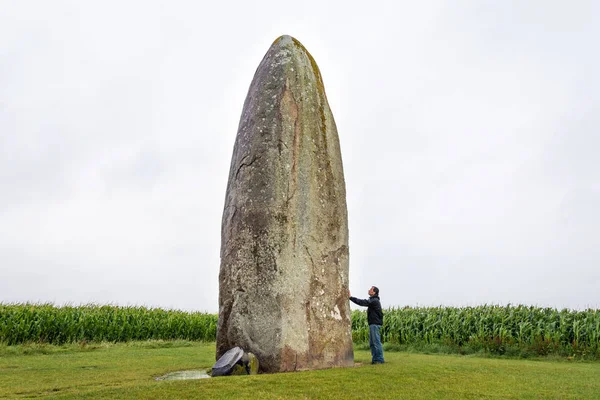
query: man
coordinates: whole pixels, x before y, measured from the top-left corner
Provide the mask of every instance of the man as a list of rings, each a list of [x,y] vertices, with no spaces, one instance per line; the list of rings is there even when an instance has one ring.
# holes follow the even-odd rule
[[[364,306],[368,307],[367,312],[367,318],[369,326],[369,340],[372,356],[372,364],[384,363],[383,350],[380,337],[380,330],[383,323],[383,314],[379,296],[379,289],[373,285],[368,291],[369,299],[359,299],[352,297],[350,291],[348,292],[349,300],[360,306]]]

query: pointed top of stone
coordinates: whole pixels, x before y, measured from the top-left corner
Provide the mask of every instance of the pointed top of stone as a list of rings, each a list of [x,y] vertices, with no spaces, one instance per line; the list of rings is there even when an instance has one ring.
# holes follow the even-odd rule
[[[288,65],[293,64],[302,69],[306,69],[312,72],[316,79],[318,91],[326,98],[321,72],[314,58],[302,43],[297,39],[289,35],[281,35],[273,42],[262,61],[269,60],[266,65],[261,64],[258,68],[265,67],[269,70],[268,74],[272,74],[271,68],[275,65]]]
[[[297,41],[296,39],[289,35],[280,35],[273,43],[273,45],[277,44],[281,45],[290,44],[295,40]]]

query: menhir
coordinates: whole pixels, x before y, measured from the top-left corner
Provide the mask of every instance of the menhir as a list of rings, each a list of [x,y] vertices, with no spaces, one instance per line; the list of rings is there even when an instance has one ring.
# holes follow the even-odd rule
[[[233,152],[222,222],[221,262],[219,280],[219,318],[217,336],[217,358],[236,345],[258,357],[262,372],[291,371],[353,365],[353,357],[350,312],[348,298],[348,230],[345,186],[339,140],[334,119],[328,104],[320,72],[313,58],[299,41],[289,36],[282,36],[276,40],[265,55],[256,72],[245,101]]]

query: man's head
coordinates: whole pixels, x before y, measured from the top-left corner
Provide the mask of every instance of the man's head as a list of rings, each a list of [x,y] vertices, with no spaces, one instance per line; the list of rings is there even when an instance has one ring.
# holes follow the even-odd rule
[[[368,292],[369,296],[378,296],[379,294],[379,290],[376,286],[372,286],[369,290]]]

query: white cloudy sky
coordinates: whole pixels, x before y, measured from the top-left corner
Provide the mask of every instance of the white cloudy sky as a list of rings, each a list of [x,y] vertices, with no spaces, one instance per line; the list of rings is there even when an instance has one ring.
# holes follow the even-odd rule
[[[319,64],[339,132],[346,176],[350,233],[350,275],[352,294],[364,295],[371,284],[379,285],[384,306],[505,304],[509,302],[569,308],[600,307],[600,51],[600,3],[593,1],[303,1],[204,2],[192,1],[0,1],[0,302],[106,303],[217,311],[220,225],[229,165],[242,104],[255,70],[274,38],[289,33],[304,43]]]

